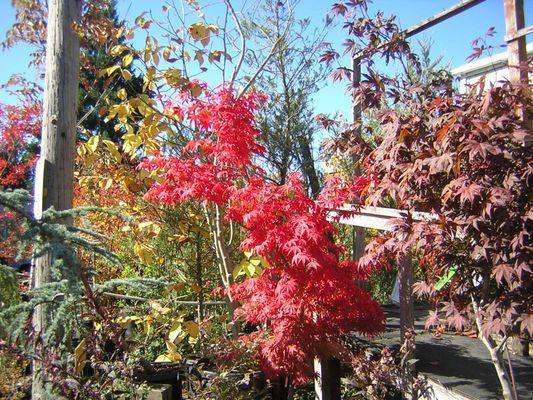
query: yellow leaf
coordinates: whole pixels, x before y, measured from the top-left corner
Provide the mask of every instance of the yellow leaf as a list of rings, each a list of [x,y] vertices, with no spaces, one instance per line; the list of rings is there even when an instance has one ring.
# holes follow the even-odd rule
[[[199,22],[189,26],[189,32],[191,36],[195,41],[199,41],[199,40],[203,43],[201,44],[207,45],[209,42],[209,38],[210,32],[206,28],[205,24],[203,22]]]
[[[82,339],[78,345],[75,349],[74,353],[75,363],[75,373],[76,375],[80,375],[83,371],[83,370],[87,356],[86,351],[86,338]]]
[[[211,24],[210,24],[207,29],[216,35],[218,35],[219,31],[219,27],[215,25]]]
[[[207,46],[209,44],[210,40],[210,33],[207,29],[206,32],[206,34],[201,40],[202,45]]]
[[[142,264],[147,265],[151,264],[153,256],[148,248],[142,244],[137,243],[135,244],[134,245],[134,252],[137,257],[138,257]]]
[[[121,68],[120,67],[119,65],[115,65],[115,66],[110,67],[104,70],[107,75],[110,76],[117,70]]]
[[[173,362],[179,362],[182,360],[182,356],[177,351],[177,346],[172,343],[173,342],[165,341],[168,351],[167,355],[166,356]]]
[[[127,93],[125,89],[124,88],[120,89],[117,93],[117,97],[122,100],[125,100],[127,96]]]
[[[103,140],[103,143],[106,145],[107,149],[112,156],[115,162],[119,163],[122,161],[122,157],[117,148],[116,144],[108,140]]]
[[[128,116],[128,108],[123,104],[122,104],[117,107],[117,116],[120,118],[118,119],[123,119]]]
[[[132,79],[132,75],[128,70],[124,70],[124,69],[120,72],[122,73],[122,77],[127,81],[131,80]]]
[[[148,336],[150,335],[152,328],[152,324],[153,318],[150,314],[149,316],[145,317],[143,323],[144,321],[144,327],[143,325],[144,331],[144,333]]]
[[[108,190],[111,187],[113,183],[113,179],[111,178],[107,178],[104,188],[104,190]]]
[[[140,230],[144,230],[149,227],[149,226],[153,224],[153,222],[149,221],[146,221],[139,223],[138,227]]]
[[[181,362],[182,358],[182,357],[179,353],[175,352],[169,352],[167,356],[171,361],[172,362],[178,363]]]
[[[163,52],[163,58],[168,61],[169,57],[170,59],[171,51],[172,51],[171,47],[167,46],[167,48],[166,46]]]
[[[177,346],[173,343],[169,341],[166,340],[165,342],[168,352],[168,353],[177,352]]]
[[[123,180],[123,184],[127,190],[133,193],[135,193],[139,192],[142,188],[142,186],[136,181],[130,177],[125,177]]]
[[[148,49],[146,49],[143,53],[143,59],[147,64],[150,60],[152,52]]]
[[[126,66],[130,65],[134,58],[132,53],[130,53],[126,55],[122,58],[122,64],[124,67],[128,67]]]
[[[116,322],[124,329],[128,327],[131,323],[136,323],[136,324],[142,321],[142,318],[138,316],[127,316],[123,317],[120,317],[116,319]]]
[[[183,332],[182,325],[180,321],[177,321],[173,326],[169,332],[169,336],[168,334],[169,341],[175,344],[179,344],[187,336],[187,332]]]
[[[155,360],[154,362],[157,363],[172,362],[172,360],[165,354],[161,355],[159,355]]]
[[[93,153],[95,152],[97,148],[99,143],[100,137],[99,135],[95,135],[90,138],[89,139],[86,144],[91,153]]]
[[[202,50],[198,50],[195,52],[195,56],[194,59],[197,60],[200,66],[203,65],[204,61],[203,55],[203,51]]]
[[[191,337],[196,338],[199,336],[200,330],[199,326],[196,322],[192,321],[187,321],[183,323],[185,330]]]
[[[124,32],[125,28],[123,25],[122,27],[121,27],[117,30],[115,34],[115,38],[118,39],[121,37]]]
[[[163,315],[168,313],[172,310],[170,308],[166,307],[162,307],[159,303],[155,302],[151,302],[150,305],[153,310],[160,314],[164,314]]]
[[[113,46],[109,52],[109,54],[116,57],[118,56],[128,49],[125,45],[119,44],[120,45]]]
[[[133,128],[130,124],[126,124],[123,126],[125,126],[127,133],[132,134],[133,134]]]

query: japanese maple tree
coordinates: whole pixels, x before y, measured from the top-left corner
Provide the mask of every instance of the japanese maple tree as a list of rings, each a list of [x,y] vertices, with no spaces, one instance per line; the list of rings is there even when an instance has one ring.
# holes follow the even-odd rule
[[[374,205],[393,204],[407,211],[407,216],[396,221],[395,228],[389,236],[375,240],[367,246],[367,253],[361,261],[367,263],[388,259],[384,255],[401,256],[412,250],[418,251],[424,279],[415,285],[416,293],[430,300],[434,308],[429,317],[427,328],[440,323],[459,330],[477,327],[481,339],[489,351],[506,399],[514,398],[509,377],[504,365],[502,351],[509,336],[516,332],[529,337],[533,331],[531,257],[532,204],[531,199],[533,163],[530,146],[531,133],[517,111],[531,112],[532,98],[528,85],[500,82],[496,85],[485,85],[483,79],[464,94],[454,93],[449,77],[438,70],[423,79],[419,61],[401,34],[393,18],[385,18],[381,12],[371,17],[366,1],[336,3],[334,12],[344,16],[350,37],[345,43],[347,50],[354,53],[361,50],[368,59],[368,67],[360,84],[353,88],[357,99],[366,107],[379,108],[377,115],[381,135],[375,148],[366,149],[368,155],[363,163],[369,176],[377,178],[369,184],[367,203]],[[396,77],[385,76],[374,69],[371,57],[378,55],[388,60],[397,59],[406,69],[405,75]],[[361,140],[348,136],[335,144],[356,153],[364,146]],[[434,216],[429,220],[415,221],[413,211],[426,211]],[[335,76],[342,78],[350,75],[350,69],[340,69]],[[339,56],[331,51],[323,55],[326,62]],[[495,333],[502,339],[498,344],[492,337]]]
[[[255,124],[254,113],[264,100],[264,96],[255,92],[238,95],[231,88],[223,87],[198,99],[184,93],[179,104],[171,104],[172,111],[195,128],[195,136],[185,147],[179,157],[159,157],[142,163],[142,168],[161,171],[161,176],[146,194],[146,199],[166,203],[176,203],[193,200],[203,204],[207,220],[211,223],[213,238],[225,291],[235,309],[235,317],[259,325],[259,331],[246,337],[257,341],[258,357],[268,377],[287,376],[294,385],[303,383],[313,376],[312,360],[317,357],[343,356],[342,334],[356,330],[371,337],[383,328],[384,314],[368,293],[356,286],[355,281],[367,275],[368,271],[361,271],[356,263],[341,260],[344,249],[333,242],[334,227],[326,220],[328,208],[358,194],[357,187],[332,178],[328,188],[315,202],[307,196],[300,175],[292,174],[285,185],[275,185],[265,180],[253,157],[265,150],[255,141],[260,134]],[[266,260],[266,267],[262,273],[241,283],[234,283],[225,237],[220,224],[239,223],[247,232],[240,248]]]

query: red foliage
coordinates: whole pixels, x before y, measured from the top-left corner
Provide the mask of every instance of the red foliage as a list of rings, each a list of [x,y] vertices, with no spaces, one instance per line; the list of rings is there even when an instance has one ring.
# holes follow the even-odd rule
[[[271,263],[261,276],[247,280],[233,288],[235,298],[244,302],[239,312],[249,322],[256,324],[268,323],[270,335],[259,344],[259,356],[267,376],[288,376],[296,384],[304,383],[312,374],[312,362],[315,357],[340,356],[343,348],[340,340],[342,334],[354,330],[367,335],[374,335],[383,328],[384,315],[378,305],[371,299],[370,295],[356,286],[354,280],[366,278],[366,270],[362,275],[356,263],[338,260],[344,249],[334,244],[331,239],[334,229],[326,218],[327,209],[309,199],[299,176],[292,174],[285,185],[279,186],[253,178],[247,187],[237,191],[232,198],[232,205],[228,210],[228,216],[241,223],[246,228],[247,236],[240,246],[244,249],[264,257]]]
[[[147,200],[169,203],[194,199],[222,204],[226,203],[235,187],[236,181],[246,176],[248,170],[252,165],[252,156],[265,150],[255,140],[260,133],[254,123],[254,112],[265,97],[253,92],[238,99],[230,89],[221,89],[217,93],[210,95],[204,100],[196,99],[186,95],[184,99],[186,103],[185,107],[176,106],[172,107],[174,113],[181,115],[206,136],[192,139],[183,150],[183,158],[175,157],[160,157],[143,163],[140,167],[150,170],[158,169],[165,171],[163,181],[151,187],[146,196]]]
[[[527,122],[521,121],[520,114],[531,115],[533,101],[530,85],[501,82],[489,88],[482,80],[465,94],[454,93],[450,76],[444,71],[428,68],[424,70],[397,27],[380,12],[373,18],[368,15],[364,0],[357,2],[341,2],[350,8],[344,25],[351,36],[349,50],[356,50],[356,45],[364,46],[367,55],[383,55],[386,60],[401,57],[411,70],[409,77],[389,77],[371,70],[353,91],[365,108],[374,106],[383,110],[377,114],[381,139],[364,162],[368,173],[379,178],[370,186],[367,202],[373,205],[394,205],[407,211],[406,217],[396,220],[393,232],[369,244],[363,262],[374,263],[392,256],[399,257],[413,249],[422,256],[420,266],[425,275],[424,280],[415,285],[416,292],[434,303],[436,310],[430,317],[428,327],[441,321],[455,329],[464,329],[473,324],[474,308],[478,308],[482,335],[498,334],[505,336],[518,331],[526,335],[533,334],[531,249],[533,162],[531,148],[532,135]],[[431,212],[436,217],[429,221],[412,219],[412,211]],[[455,271],[443,288],[436,289],[436,283],[442,277],[446,277],[453,266]],[[390,108],[392,103],[401,104],[401,111]],[[353,149],[361,144],[352,142]],[[486,35],[494,34],[491,28]]]
[[[30,176],[37,158],[38,145],[36,139],[39,135],[41,126],[40,122],[41,108],[40,103],[27,103],[20,105],[10,105],[0,104],[0,189],[28,188]],[[22,230],[21,222],[17,216],[9,212],[4,212],[0,208],[0,259],[8,263],[13,262],[17,254],[18,238]],[[1,230],[8,233],[3,237]]]
[[[238,98],[231,90],[223,89],[203,100],[193,99],[179,112],[203,132],[202,137],[193,139],[184,149],[183,158],[160,158],[143,163],[142,167],[152,170],[162,169],[162,179],[147,192],[146,199],[170,203],[175,203],[193,199],[226,207],[226,218],[242,224],[246,230],[246,237],[241,245],[242,249],[264,257],[269,265],[260,276],[235,285],[229,290],[241,304],[236,314],[250,323],[258,324],[264,332],[255,335],[258,339],[258,356],[268,377],[288,376],[294,384],[301,384],[313,376],[312,362],[315,357],[340,356],[343,351],[341,335],[352,330],[373,336],[383,328],[384,320],[383,312],[367,293],[356,286],[355,281],[365,276],[368,271],[359,271],[358,264],[339,260],[344,249],[332,243],[334,228],[326,219],[328,207],[342,203],[360,195],[363,185],[348,185],[338,180],[331,179],[329,188],[315,202],[307,196],[300,177],[294,173],[282,186],[264,182],[251,158],[264,150],[254,141],[260,133],[255,126],[253,113],[264,98],[255,92]]]
[[[5,188],[14,188],[27,186],[27,180],[37,158],[37,153],[36,139],[39,135],[41,126],[40,122],[41,108],[40,104],[34,103],[19,106],[0,104],[0,187]]]

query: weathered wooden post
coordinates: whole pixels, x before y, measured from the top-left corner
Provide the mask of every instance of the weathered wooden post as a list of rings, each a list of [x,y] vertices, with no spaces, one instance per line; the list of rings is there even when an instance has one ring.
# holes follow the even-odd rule
[[[507,43],[508,63],[510,81],[514,83],[524,82],[527,83],[528,79],[528,74],[523,65],[527,60],[525,24],[524,7],[524,0],[504,0],[504,7],[506,31],[505,39]]]
[[[413,293],[412,289],[413,285],[413,269],[411,255],[412,254],[408,253],[398,261],[399,296],[400,304],[400,333],[401,343],[404,343],[406,332],[414,329],[414,308]]]
[[[79,65],[79,38],[72,25],[80,19],[82,0],[49,0],[48,5],[48,15],[45,84],[41,145],[41,152],[36,174],[34,213],[36,218],[40,218],[43,211],[53,206],[57,210],[72,209],[73,199],[74,160],[75,151],[77,98]],[[45,355],[45,347],[42,337],[48,326],[51,309],[51,305],[40,305],[35,308],[32,320],[36,346],[35,351],[37,358],[33,361],[32,384],[32,400],[44,399],[46,378],[43,372],[43,362],[38,358]],[[52,261],[50,253],[37,257],[34,261],[32,271],[32,286],[38,288],[52,281],[51,267]]]
[[[362,111],[362,107],[360,102],[356,100],[355,93],[355,88],[360,84],[361,78],[361,58],[355,55],[352,59],[352,77],[353,97],[352,116],[352,120],[355,126],[357,136],[361,136]],[[357,261],[363,256],[365,248],[365,229],[362,227],[354,226],[352,232],[353,260]],[[361,171],[359,165],[355,169],[355,175],[360,175]],[[361,161],[354,156],[354,163]]]

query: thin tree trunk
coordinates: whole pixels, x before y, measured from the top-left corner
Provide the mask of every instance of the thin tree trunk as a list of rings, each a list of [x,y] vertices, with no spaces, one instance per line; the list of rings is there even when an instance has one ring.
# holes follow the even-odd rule
[[[518,400],[518,397],[514,395],[509,376],[505,367],[505,363],[501,349],[504,344],[502,342],[502,346],[498,346],[492,337],[483,333],[478,303],[472,298],[472,304],[474,309],[476,325],[478,330],[479,336],[482,342],[489,352],[493,364],[499,380],[502,391],[503,398],[506,400]]]
[[[223,215],[219,205],[214,205],[213,209],[205,207],[204,210],[213,238],[213,245],[215,249],[220,276],[225,289],[229,288],[234,284],[233,271],[229,254],[225,240],[223,236]],[[226,294],[226,301],[229,314],[233,322],[232,333],[234,338],[238,338],[239,329],[239,325],[234,319],[234,313],[237,306],[229,290]]]
[[[195,264],[196,272],[195,270],[196,278],[196,282],[199,287],[197,297],[198,302],[197,309],[197,316],[199,325],[203,321],[204,315],[204,304],[203,281],[202,265],[201,252],[201,245],[202,243],[200,234],[196,234],[196,251]]]
[[[313,198],[317,197],[320,191],[320,184],[317,172],[316,171],[311,147],[309,139],[306,135],[301,135],[298,140],[302,158],[301,162],[303,171],[310,189]]]
[[[36,176],[34,214],[39,219],[43,211],[52,206],[59,210],[72,209],[73,199],[74,161],[76,129],[76,111],[79,65],[79,39],[73,28],[73,23],[79,20],[81,11],[81,0],[50,0],[48,11],[45,87],[41,150]],[[49,325],[51,305],[40,305],[35,308],[32,320],[35,343],[36,358],[33,363],[32,380],[32,399],[37,400],[45,399],[46,375],[43,370],[47,347],[43,340],[43,335]],[[53,262],[51,254],[44,254],[34,260],[32,274],[33,286],[38,288],[52,281],[51,267]]]

